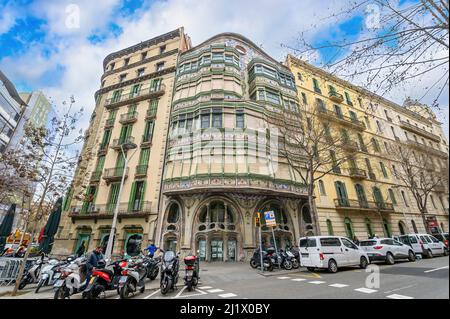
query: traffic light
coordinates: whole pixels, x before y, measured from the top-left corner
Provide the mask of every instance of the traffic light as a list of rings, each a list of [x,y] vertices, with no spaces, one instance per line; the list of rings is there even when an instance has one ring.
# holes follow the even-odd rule
[[[260,227],[260,213],[257,213],[255,219],[255,225],[256,227]]]

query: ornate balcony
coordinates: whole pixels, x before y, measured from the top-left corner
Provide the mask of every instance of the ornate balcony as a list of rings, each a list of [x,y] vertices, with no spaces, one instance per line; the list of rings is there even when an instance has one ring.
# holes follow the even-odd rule
[[[333,101],[337,103],[342,103],[344,100],[344,98],[342,94],[341,94],[333,91],[329,91],[329,98]]]
[[[99,182],[102,174],[102,171],[98,171],[96,172],[94,171],[91,176],[90,182],[92,183],[96,183]]]
[[[446,191],[446,187],[444,183],[442,182],[434,186],[433,190],[438,193],[445,193]]]
[[[112,144],[111,147],[111,148],[116,150],[120,150],[122,145],[130,143],[134,143],[135,140],[134,137],[130,137],[132,136],[122,139],[114,139]]]
[[[393,212],[395,212],[393,205],[394,204],[382,202],[376,202],[362,201],[350,199],[339,198],[334,200],[335,206],[337,210],[347,210],[370,211]]]
[[[432,140],[436,142],[440,142],[441,140],[441,138],[439,136],[420,128],[405,121],[400,121],[400,127],[401,127],[409,131],[417,134]]]
[[[345,150],[349,152],[357,152],[359,149],[358,145],[356,142],[352,141],[349,139],[345,139],[341,141],[341,147]]]
[[[142,148],[147,148],[151,146],[152,144],[152,137],[154,136],[150,135],[143,135],[141,145]]]
[[[138,177],[143,177],[147,176],[148,166],[149,165],[138,165],[136,168],[135,176]]]
[[[99,150],[97,155],[100,156],[106,155],[108,148],[108,143],[104,143],[100,144]]]
[[[417,142],[412,140],[408,140],[406,144],[425,153],[433,155],[446,159],[448,158],[448,154],[440,150],[434,148],[430,146],[423,144]]]
[[[341,114],[327,110],[324,105],[317,104],[317,111],[319,115],[330,120],[355,129],[361,131],[365,130],[366,128],[365,124],[362,121],[345,116]]]
[[[108,183],[114,182],[115,181],[119,181],[122,179],[122,175],[125,174],[125,178],[129,177],[128,176],[129,170],[128,166],[126,169],[122,167],[115,167],[117,168],[105,169],[103,175],[103,179]]]
[[[112,109],[118,107],[128,104],[136,103],[143,100],[154,98],[165,94],[166,87],[164,84],[160,84],[159,86],[142,88],[138,92],[134,93],[122,93],[121,95],[107,99],[104,106],[108,109]]]
[[[122,124],[128,124],[136,122],[138,118],[138,112],[134,111],[133,112],[125,113],[127,114],[122,114],[119,121]]]
[[[361,180],[362,179],[366,179],[367,177],[366,171],[358,168],[356,168],[352,167],[354,168],[349,168],[349,176],[352,178]]]
[[[114,126],[115,118],[111,118],[113,119],[107,119],[105,124],[105,128],[110,128]]]
[[[116,204],[112,204],[94,205],[93,204],[88,206],[88,208],[83,210],[83,206],[76,206],[72,208],[68,216],[71,217],[73,223],[77,220],[93,220],[97,223],[97,220],[106,219],[112,219],[114,211]],[[146,202],[148,201],[140,202],[137,201],[134,206],[127,203],[123,203],[119,204],[118,220],[120,223],[122,219],[143,218],[148,222],[148,219],[151,214],[152,208],[152,202]]]

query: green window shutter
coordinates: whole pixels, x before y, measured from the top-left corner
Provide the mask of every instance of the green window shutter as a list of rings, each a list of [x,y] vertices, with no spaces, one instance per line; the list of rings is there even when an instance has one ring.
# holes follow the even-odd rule
[[[133,182],[131,191],[128,206],[128,211],[133,211],[136,195],[136,182]]]
[[[139,162],[139,165],[147,165],[149,160],[150,150],[149,148],[145,149],[142,149]]]
[[[392,204],[397,205],[397,201],[396,200],[395,195],[392,189],[388,189],[389,194],[392,202]]]
[[[334,236],[334,232],[331,220],[327,219],[326,224],[327,222],[328,235],[332,236],[333,234]]]
[[[120,168],[123,169],[125,165],[125,159],[122,153],[120,153],[117,158],[116,163],[116,168]]]
[[[107,206],[107,210],[110,212],[112,212],[113,211],[118,200],[118,193],[120,186],[119,182],[114,184],[111,184],[110,196],[109,197]]]
[[[122,142],[125,140],[127,132],[126,126],[122,126],[120,133],[119,139],[121,143]]]
[[[127,125],[126,128],[127,128],[126,131],[126,136],[124,137],[129,138],[131,136],[132,130],[132,125]]]
[[[105,156],[100,156],[98,159],[97,165],[95,171],[96,172],[101,172],[103,169],[105,160]]]

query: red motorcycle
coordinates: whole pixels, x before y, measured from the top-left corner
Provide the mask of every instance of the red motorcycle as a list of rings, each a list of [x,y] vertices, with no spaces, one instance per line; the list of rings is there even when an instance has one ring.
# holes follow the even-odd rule
[[[187,286],[187,291],[192,291],[198,285],[199,275],[199,260],[197,256],[193,256],[191,255],[184,258],[185,268],[185,276],[184,278],[185,282],[185,286]]]
[[[103,263],[98,267],[94,268],[90,279],[87,288],[83,291],[82,298],[85,299],[98,299],[100,295],[106,291],[117,290],[117,293],[120,293],[119,288],[119,281],[122,275],[122,270],[127,267],[127,260],[120,260],[111,264],[112,269],[107,269]]]

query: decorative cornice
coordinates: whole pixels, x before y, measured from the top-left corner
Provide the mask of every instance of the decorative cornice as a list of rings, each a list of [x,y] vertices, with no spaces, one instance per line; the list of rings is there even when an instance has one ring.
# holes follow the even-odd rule
[[[133,79],[112,85],[101,89],[95,92],[95,99],[97,99],[99,94],[101,94],[101,95],[114,90],[137,83],[150,79],[160,77],[167,74],[173,73],[176,71],[176,67],[171,67],[160,71],[145,75],[146,76],[137,77]]]
[[[129,65],[105,72],[102,76],[101,79],[102,80],[107,76],[117,73],[122,72],[129,69],[154,61],[173,55],[178,54],[179,50],[177,49],[173,49],[175,50],[168,51],[162,54],[156,55],[158,56],[151,57]]]
[[[110,61],[129,54],[138,51],[142,50],[146,48],[157,44],[180,36],[180,29],[177,29],[167,33],[145,41],[127,48],[121,50],[116,52],[112,53],[105,57],[103,64],[105,70],[106,66]]]

